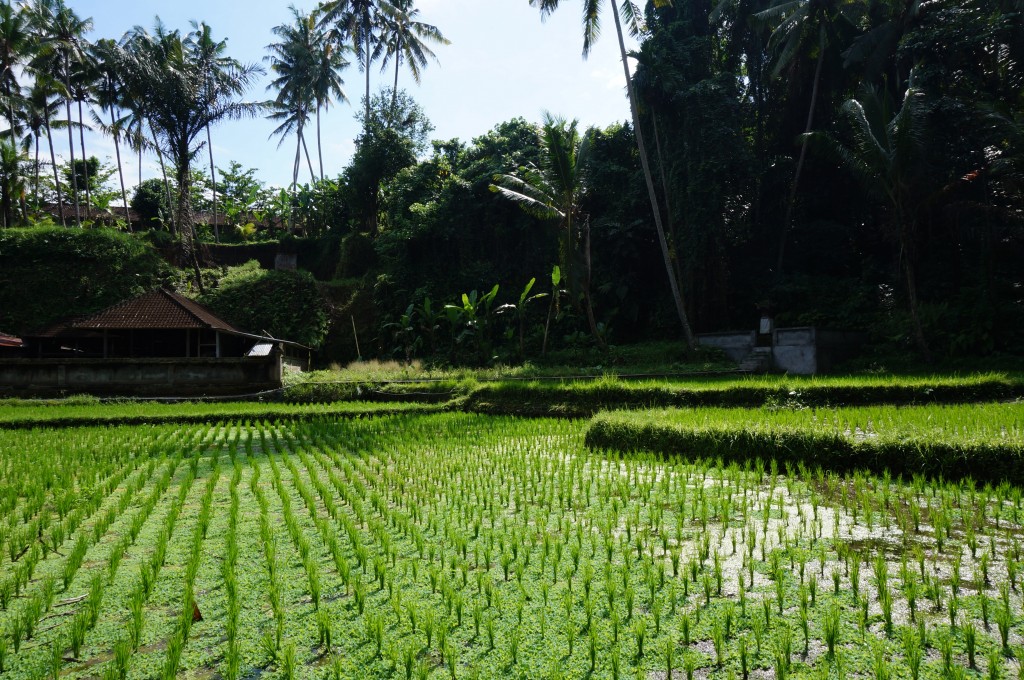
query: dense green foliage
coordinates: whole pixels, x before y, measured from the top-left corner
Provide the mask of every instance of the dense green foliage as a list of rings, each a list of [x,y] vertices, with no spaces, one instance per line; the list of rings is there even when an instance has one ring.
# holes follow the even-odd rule
[[[147,245],[127,234],[110,229],[69,230],[57,228],[0,230],[0,328],[10,333],[37,330],[52,322],[96,311],[173,279],[170,267]]]
[[[159,178],[151,178],[143,181],[136,186],[130,204],[131,209],[136,212],[143,226],[157,228],[165,225],[169,225],[171,212],[164,181]]]
[[[668,217],[673,222],[698,327],[742,326],[745,311],[768,298],[782,323],[867,328],[895,349],[911,347],[943,357],[1019,348],[1024,321],[1017,292],[1024,241],[1020,227],[1021,85],[1024,80],[1024,26],[1013,3],[943,0],[939,2],[863,1],[844,3],[706,0],[647,10],[648,27],[636,76],[640,96],[649,107],[643,123],[658,145]]]
[[[972,478],[980,482],[1024,484],[1024,407],[1020,404],[981,404],[949,406],[793,409],[789,408],[652,410],[635,412],[622,411],[598,414],[587,431],[588,446],[625,451],[649,451],[668,455],[719,458],[725,461],[747,461],[751,452],[783,462],[840,471],[863,469],[911,476],[919,474],[946,479]]]
[[[326,335],[328,319],[323,300],[312,275],[304,271],[262,270],[257,262],[252,261],[244,265],[228,269],[225,275],[218,280],[216,287],[210,289],[199,299],[216,313],[240,328],[296,342],[313,347],[318,346]]]
[[[1024,196],[1024,26],[1016,0],[849,0],[707,0],[621,4],[623,26],[638,38],[633,122],[575,134],[566,123],[582,112],[555,111],[540,128],[522,119],[506,120],[475,140],[428,140],[432,127],[420,105],[395,85],[371,89],[371,67],[408,68],[416,80],[445,39],[439,29],[423,21],[413,0],[329,0],[275,28],[268,61],[276,94],[270,113],[282,137],[296,134],[292,188],[268,190],[251,170],[229,161],[216,181],[196,172],[213,123],[265,110],[238,100],[256,71],[233,60],[204,23],[185,33],[159,25],[89,46],[84,37],[92,25],[58,0],[0,9],[0,94],[13,137],[26,149],[84,124],[83,109],[93,108],[116,143],[157,151],[174,195],[163,210],[165,226],[178,233],[150,237],[166,247],[176,238],[195,287],[203,288],[202,248],[192,247],[195,208],[215,208],[228,228],[199,228],[200,239],[272,242],[287,228],[303,240],[280,243],[316,276],[329,318],[282,319],[267,311],[250,324],[276,323],[323,347],[322,363],[370,357],[476,365],[543,360],[548,350],[576,352],[642,340],[677,338],[682,315],[699,331],[751,329],[761,310],[771,310],[778,326],[813,325],[868,331],[874,363],[893,368],[907,362],[1018,354],[1024,342],[1022,201]],[[25,223],[46,202],[75,203],[75,224],[111,201],[112,171],[73,155],[64,178],[46,179],[45,161],[5,144],[0,171],[0,211],[5,225]],[[549,167],[557,136],[572,142],[571,209],[527,214],[489,188]],[[342,98],[341,73],[357,65],[366,79],[354,157],[337,178],[324,177],[319,117]],[[141,186],[138,205],[146,221],[156,216],[167,191],[152,179]],[[603,4],[585,3],[583,52],[610,47],[596,44]],[[539,0],[528,3],[545,15],[568,3]],[[669,281],[681,288],[686,308],[678,315]]]

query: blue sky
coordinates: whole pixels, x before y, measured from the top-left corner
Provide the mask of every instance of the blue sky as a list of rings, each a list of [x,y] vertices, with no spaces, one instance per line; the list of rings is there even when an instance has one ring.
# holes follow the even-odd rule
[[[399,83],[421,104],[435,128],[432,138],[468,140],[517,115],[537,122],[544,110],[591,125],[603,126],[630,118],[623,73],[610,15],[606,18],[604,34],[585,62],[581,57],[580,0],[567,0],[557,13],[542,23],[538,11],[525,0],[416,0],[423,20],[438,26],[453,44],[436,48],[439,61],[428,66],[418,87],[404,70]],[[242,61],[263,63],[266,45],[275,41],[270,29],[289,20],[288,3],[271,0],[225,0],[162,2],[147,0],[68,0],[78,15],[94,19],[93,39],[104,37],[118,38],[136,24],[150,28],[158,14],[169,29],[188,30],[190,19],[209,23],[215,39],[228,39],[228,54]],[[271,185],[290,184],[294,145],[291,137],[278,149],[278,138],[267,139],[274,126],[266,120],[224,122],[213,130],[215,165],[226,166],[231,159],[259,169],[258,176]],[[335,106],[322,120],[325,174],[337,175],[349,161],[358,127],[351,104]],[[354,64],[345,71],[346,92],[356,107],[364,89],[363,75]],[[113,141],[94,134],[86,140],[88,154],[113,159]],[[247,100],[270,99],[274,94],[265,90],[268,76],[248,93]],[[393,73],[381,74],[377,65],[371,72],[371,89],[390,84]],[[155,158],[143,160],[143,177],[159,173]],[[126,179],[138,177],[136,159],[126,159]],[[308,11],[318,3],[299,0],[294,5]]]

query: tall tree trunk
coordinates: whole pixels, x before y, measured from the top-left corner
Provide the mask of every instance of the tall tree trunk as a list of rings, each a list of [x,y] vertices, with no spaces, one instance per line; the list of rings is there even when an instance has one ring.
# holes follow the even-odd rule
[[[82,99],[77,100],[79,116],[79,132],[85,182],[86,202],[85,211],[87,220],[91,218],[91,191],[90,187],[88,163],[85,151],[84,138],[84,125]]]
[[[323,164],[323,160],[321,138],[321,107],[318,102],[316,111],[317,133],[317,145],[320,175],[320,179],[322,182],[325,178]]]
[[[370,54],[369,50],[370,44],[370,32],[366,29],[364,39],[365,43],[364,58],[365,82],[365,122],[364,129],[369,125],[370,119],[370,74],[369,70],[370,62]]]
[[[151,133],[153,137],[154,148],[158,157],[164,184],[170,220],[171,220],[171,234],[178,234],[179,232],[176,216],[177,212],[170,187],[163,155],[160,149],[156,135],[151,126]]]
[[[591,244],[589,220],[586,220],[584,228],[584,244],[583,242],[584,269],[583,294],[589,328],[599,347],[603,350],[607,348],[606,344],[599,332],[596,323],[591,295]]]
[[[75,161],[73,131],[73,121],[70,103],[70,85],[67,78],[68,64],[66,56],[65,58],[65,87],[67,91],[65,99],[66,116],[68,125],[69,149],[71,159],[70,172],[71,177],[77,227],[81,228],[81,220],[77,180],[77,174],[75,171]]]
[[[823,24],[820,31],[819,53],[812,88],[811,99],[805,128],[805,132],[801,142],[801,148],[788,200],[781,231],[776,269],[776,281],[781,278],[783,271],[785,248],[791,223],[800,180],[806,157],[808,146],[808,136],[812,129],[815,109],[820,87],[820,80],[825,50],[825,29]]]
[[[2,214],[2,227],[5,229],[13,226],[12,206],[10,186],[8,182],[4,181],[0,187],[0,214]]]
[[[401,58],[400,48],[401,46],[400,41],[398,51],[396,51],[396,64],[392,97],[392,110],[394,111],[397,105],[397,91]]]
[[[900,223],[898,229],[901,252],[900,253],[907,289],[909,309],[913,326],[915,342],[926,363],[932,363],[932,356],[925,336],[922,322],[920,318],[916,282],[916,274],[914,262],[916,255],[911,234],[911,227],[906,227],[907,219],[900,217]],[[898,205],[896,209],[898,214],[902,212]]]
[[[39,150],[39,134],[34,132],[35,144],[34,177],[34,182],[33,193],[35,210],[38,212],[39,208],[39,187],[40,173]]]
[[[58,210],[61,223],[66,229],[67,225],[64,215],[64,209],[63,196],[60,184],[53,143],[50,122],[47,114],[44,118],[44,125],[46,130],[53,171],[54,175],[55,187],[57,193],[58,205]]]
[[[685,340],[691,349],[696,349],[697,343],[688,319],[680,289],[673,270],[671,253],[662,223],[659,205],[641,128],[639,121],[638,104],[629,71],[620,18],[616,1],[611,0],[612,14],[615,23],[622,64],[626,80],[627,92],[630,103],[632,120],[637,141],[638,151],[652,209],[665,269],[669,282],[670,290],[682,328]]]
[[[288,229],[289,233],[294,233],[294,211],[295,195],[299,170],[301,163],[302,135],[302,129],[300,125],[297,131],[297,142],[296,155],[293,164],[293,181],[291,187],[291,198],[289,206],[289,225]]]
[[[302,145],[305,157],[307,161],[307,165],[310,173],[311,181],[315,183],[316,177],[311,161],[310,155],[304,137],[302,140]]]
[[[665,170],[665,156],[662,151],[660,137],[657,122],[657,116],[652,112],[651,117],[653,134],[655,139],[655,149],[657,156],[660,179],[664,191],[665,211],[668,233],[673,242],[678,242],[675,230],[673,213],[670,199],[671,193]],[[677,281],[684,281],[682,267],[676,255],[673,251],[672,263]]]
[[[120,185],[126,220],[128,227],[128,231],[131,232],[132,228],[129,212],[129,206],[126,194],[122,161],[119,146],[119,133],[116,127],[116,119],[114,113],[114,108],[112,104],[110,107],[111,125],[113,133]]]
[[[209,153],[211,174],[212,201],[213,229],[215,238],[215,242],[219,244],[219,229],[217,207],[217,194],[215,168],[212,147],[212,141],[209,124],[206,125],[207,143]]]
[[[195,235],[195,222],[191,198],[191,179],[189,163],[185,160],[188,156],[188,150],[186,142],[178,145],[177,154],[178,158],[177,167],[178,194],[177,199],[177,217],[178,229],[180,236],[179,241],[184,262],[192,267],[200,293],[205,292],[198,257]]]

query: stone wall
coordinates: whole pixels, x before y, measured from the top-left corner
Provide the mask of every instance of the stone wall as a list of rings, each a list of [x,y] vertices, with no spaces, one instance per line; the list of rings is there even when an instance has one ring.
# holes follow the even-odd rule
[[[740,331],[702,334],[698,336],[698,342],[701,346],[717,348],[723,351],[730,360],[740,363],[751,351],[756,343],[756,334],[752,331]]]
[[[269,357],[169,359],[0,359],[0,396],[46,397],[77,394],[92,394],[104,396],[198,396],[244,394],[279,388],[281,384],[281,366],[279,352]]]

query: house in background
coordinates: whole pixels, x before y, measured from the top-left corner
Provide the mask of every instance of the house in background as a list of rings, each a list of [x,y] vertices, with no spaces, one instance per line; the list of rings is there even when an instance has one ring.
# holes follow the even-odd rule
[[[23,347],[23,343],[21,339],[15,336],[0,332],[0,358],[7,356],[19,356]]]
[[[25,334],[20,358],[0,360],[0,393],[37,395],[83,393],[130,396],[188,396],[246,394],[280,388],[285,354],[298,355],[308,364],[309,348],[289,341],[246,332],[217,317],[208,308],[173,291],[159,288],[90,315],[62,322],[38,332]]]

